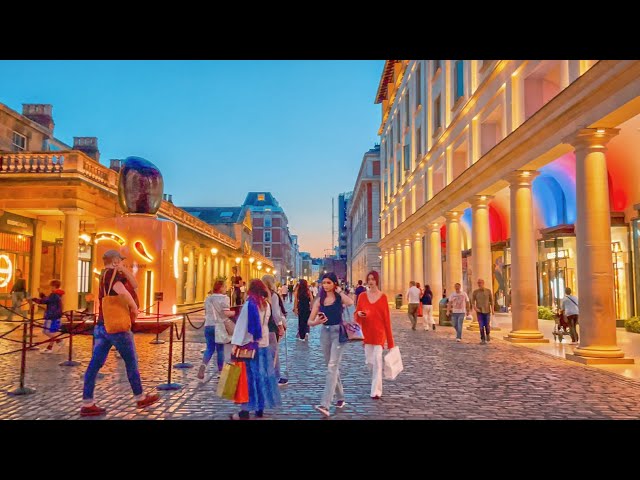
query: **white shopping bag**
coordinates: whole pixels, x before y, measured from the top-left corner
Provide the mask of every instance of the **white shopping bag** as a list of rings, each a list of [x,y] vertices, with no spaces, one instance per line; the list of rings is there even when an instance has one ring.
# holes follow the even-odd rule
[[[396,345],[384,356],[384,362],[383,373],[384,379],[394,380],[397,376],[403,369],[403,365],[402,360],[399,349]]]

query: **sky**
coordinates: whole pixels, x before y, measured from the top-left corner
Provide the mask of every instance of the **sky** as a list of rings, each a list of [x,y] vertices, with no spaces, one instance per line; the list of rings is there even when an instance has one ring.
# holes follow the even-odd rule
[[[177,206],[240,206],[249,191],[271,191],[287,214],[291,233],[298,235],[300,249],[318,257],[331,247],[331,198],[353,189],[364,153],[380,141],[377,133],[381,120],[381,107],[373,103],[384,64],[384,60],[226,61],[32,61],[0,61],[0,102],[21,113],[23,102],[52,104],[56,138],[71,145],[75,136],[97,136],[102,164],[109,166],[109,159],[140,156],[156,164],[163,174],[165,190]]]

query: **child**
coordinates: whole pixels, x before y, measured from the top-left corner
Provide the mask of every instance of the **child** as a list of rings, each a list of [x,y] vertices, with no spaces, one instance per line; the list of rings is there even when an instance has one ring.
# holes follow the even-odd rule
[[[62,344],[62,340],[59,339],[54,341],[53,338],[60,330],[62,313],[62,296],[65,292],[60,289],[61,285],[61,281],[57,279],[53,279],[49,283],[52,290],[49,296],[45,296],[42,292],[39,298],[31,298],[36,303],[41,304],[45,304],[46,308],[44,316],[44,334],[51,339],[46,349],[41,350],[41,353],[57,353],[61,350]],[[53,350],[54,344],[57,347],[55,352]]]

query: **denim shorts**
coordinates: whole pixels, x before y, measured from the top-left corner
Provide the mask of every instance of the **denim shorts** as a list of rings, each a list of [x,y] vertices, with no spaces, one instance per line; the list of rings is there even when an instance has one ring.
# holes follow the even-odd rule
[[[47,331],[51,333],[59,332],[60,330],[61,324],[61,320],[59,319],[45,319],[44,324],[44,331],[47,332]]]

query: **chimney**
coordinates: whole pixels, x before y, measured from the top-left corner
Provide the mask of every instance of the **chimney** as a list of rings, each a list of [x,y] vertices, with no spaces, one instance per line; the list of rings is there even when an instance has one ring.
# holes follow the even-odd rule
[[[73,148],[74,150],[78,150],[83,152],[90,157],[97,161],[99,161],[98,141],[97,137],[74,137]]]
[[[22,115],[48,129],[53,133],[54,125],[52,114],[52,104],[23,104],[23,108]]]
[[[123,160],[121,159],[111,159],[109,168],[119,173],[122,167]]]

